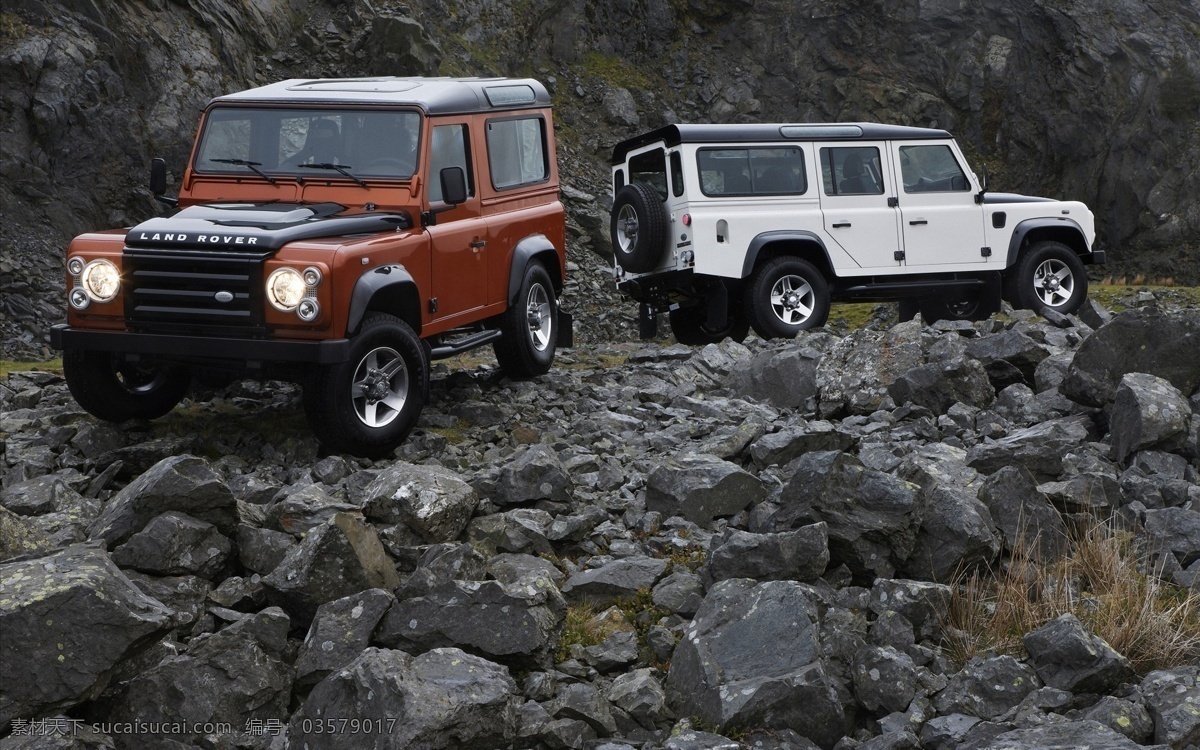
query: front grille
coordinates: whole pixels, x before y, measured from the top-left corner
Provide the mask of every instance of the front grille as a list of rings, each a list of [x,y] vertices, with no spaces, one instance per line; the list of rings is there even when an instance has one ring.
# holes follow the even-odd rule
[[[262,278],[263,256],[226,253],[218,255],[209,253],[158,251],[126,248],[123,255],[124,300],[127,326],[132,330],[143,332],[167,332],[176,334],[257,336],[266,334],[262,313]]]

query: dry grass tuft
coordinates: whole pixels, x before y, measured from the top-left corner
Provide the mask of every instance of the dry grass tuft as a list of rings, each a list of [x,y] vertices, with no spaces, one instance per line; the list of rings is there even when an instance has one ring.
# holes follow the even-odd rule
[[[1090,528],[1073,535],[1071,551],[1058,562],[1038,563],[1035,544],[1020,544],[1006,567],[997,574],[976,572],[957,581],[946,621],[947,652],[961,664],[976,655],[999,654],[1024,655],[1023,635],[1068,612],[1130,660],[1139,673],[1196,662],[1200,657],[1200,595],[1160,581],[1155,575],[1144,575],[1138,562],[1146,557],[1132,545],[1130,535],[1103,523],[1093,523]]]

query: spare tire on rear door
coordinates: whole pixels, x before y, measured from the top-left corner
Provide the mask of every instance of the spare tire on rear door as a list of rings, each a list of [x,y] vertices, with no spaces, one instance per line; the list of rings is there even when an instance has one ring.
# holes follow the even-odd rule
[[[616,193],[611,214],[611,237],[616,262],[626,271],[636,273],[652,271],[658,266],[662,258],[667,237],[668,219],[666,208],[660,195],[649,185],[635,182],[623,186]]]

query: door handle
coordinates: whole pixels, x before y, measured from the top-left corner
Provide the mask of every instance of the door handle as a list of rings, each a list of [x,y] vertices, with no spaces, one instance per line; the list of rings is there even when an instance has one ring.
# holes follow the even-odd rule
[[[842,228],[851,227],[851,222],[845,221],[832,224],[832,228]]]
[[[487,245],[487,242],[482,240],[478,240],[470,242],[470,247],[475,248],[481,248]]]
[[[924,219],[917,219],[909,221],[909,225],[927,225],[928,221]]]

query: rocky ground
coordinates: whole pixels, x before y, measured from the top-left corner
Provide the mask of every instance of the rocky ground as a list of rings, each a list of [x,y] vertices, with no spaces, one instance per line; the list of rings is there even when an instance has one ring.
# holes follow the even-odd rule
[[[321,453],[306,429],[293,385],[248,383],[196,394],[157,423],[100,424],[76,406],[56,373],[13,373],[0,383],[0,505],[1,748],[642,748],[939,749],[1192,747],[1200,742],[1200,652],[1183,648],[1161,665],[1136,665],[1085,625],[1087,607],[1029,630],[1015,654],[982,654],[961,665],[946,648],[956,572],[1000,568],[1026,539],[1044,562],[1066,553],[1087,519],[1106,518],[1146,554],[1144,570],[1184,597],[1200,584],[1200,315],[1149,305],[1113,315],[1091,302],[1075,317],[1005,313],[983,323],[892,324],[881,316],[859,331],[811,331],[795,341],[684,347],[665,343],[593,345],[565,354],[551,373],[535,381],[512,383],[483,358],[439,364],[421,426],[393,458],[372,462]],[[1067,581],[1084,604],[1091,596],[1081,581]]]

